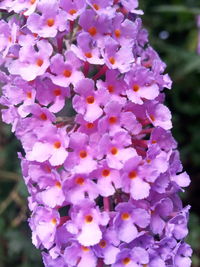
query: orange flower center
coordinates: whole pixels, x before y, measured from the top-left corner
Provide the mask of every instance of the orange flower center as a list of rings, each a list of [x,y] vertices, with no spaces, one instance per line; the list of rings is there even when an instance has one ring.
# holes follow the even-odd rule
[[[55,89],[53,92],[54,95],[56,96],[60,96],[61,94],[61,90],[58,88],[59,89]]]
[[[79,185],[84,185],[85,181],[84,178],[80,177],[78,177],[75,179],[75,183]]]
[[[71,9],[71,11],[70,9],[68,13],[71,15],[73,15],[77,13],[77,10],[73,9]]]
[[[30,0],[30,4],[33,5],[36,1],[37,0]]]
[[[81,247],[84,252],[86,252],[90,251],[90,248],[83,246]]]
[[[56,141],[54,144],[54,148],[59,149],[61,146],[61,142],[60,141]]]
[[[88,58],[92,58],[92,56],[91,52],[87,52],[86,54],[85,52],[85,56]]]
[[[112,93],[114,92],[114,86],[112,85],[108,85],[108,87],[107,87],[109,92]]]
[[[115,35],[118,39],[121,35],[121,31],[118,29],[116,29],[115,31]]]
[[[60,187],[62,187],[60,182],[58,180],[55,184],[56,187],[60,189],[62,188]]]
[[[131,171],[129,174],[129,178],[132,179],[136,178],[137,176],[137,172],[135,171]]]
[[[95,100],[94,96],[88,96],[86,99],[87,103],[89,104],[93,104]]]
[[[115,63],[116,62],[114,57],[110,57],[109,60],[109,61],[113,66]]]
[[[36,39],[38,36],[38,34],[37,33],[33,33],[33,35]]]
[[[117,121],[117,117],[113,116],[109,118],[109,123],[111,124],[115,124]]]
[[[84,149],[82,152],[81,150],[79,154],[81,158],[86,158],[87,157],[87,153]]]
[[[132,88],[134,89],[132,90],[136,92],[139,91],[140,88],[139,85],[135,84],[135,86],[134,84]]]
[[[52,218],[51,221],[52,224],[55,225],[56,225],[57,221],[56,218]]]
[[[131,261],[132,260],[128,257],[124,258],[122,262],[123,262],[124,265],[126,265],[130,263]]]
[[[122,220],[126,220],[130,219],[130,214],[126,212],[125,212],[121,214],[121,218]]]
[[[88,129],[92,129],[94,127],[94,123],[87,123],[86,126]]]
[[[85,217],[85,221],[86,223],[90,223],[94,220],[93,219],[92,215],[86,215]]]
[[[116,147],[112,147],[114,148],[110,148],[112,149],[110,150],[111,154],[116,155],[118,153],[118,149]]]
[[[47,21],[47,25],[50,27],[51,27],[55,24],[55,20],[53,18],[49,18]]]
[[[72,72],[69,70],[65,70],[64,69],[63,74],[66,78],[69,78],[71,76]]]
[[[47,173],[51,173],[51,169],[47,164],[44,168]]]
[[[154,123],[155,119],[154,115],[150,115],[150,118]]]
[[[27,92],[26,96],[27,94],[27,98],[31,99],[32,97],[32,92]]]
[[[40,67],[43,65],[44,61],[43,60],[39,58],[38,60],[37,58],[36,65]]]
[[[41,113],[40,115],[40,119],[44,121],[47,120],[47,115],[45,113]]]
[[[105,240],[101,240],[99,243],[99,245],[101,248],[105,248],[107,244]]]
[[[93,6],[95,10],[99,10],[100,8],[98,4],[93,4]]]
[[[156,140],[151,140],[153,141],[150,143],[155,144],[158,142]]]
[[[97,33],[97,29],[94,27],[90,27],[92,28],[89,28],[88,32],[89,32],[91,36],[95,36]]]
[[[110,175],[110,170],[106,169],[105,168],[102,172],[102,176],[106,177]]]

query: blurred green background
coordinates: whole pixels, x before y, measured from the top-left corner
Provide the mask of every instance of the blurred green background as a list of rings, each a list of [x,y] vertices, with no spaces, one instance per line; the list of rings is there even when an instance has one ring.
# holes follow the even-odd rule
[[[198,14],[200,14],[200,0],[140,0],[140,6],[144,11],[143,21],[144,25],[148,30],[151,45],[156,49],[162,58],[167,64],[167,71],[170,75],[174,83],[172,91],[166,90],[167,97],[166,100],[169,107],[173,113],[173,134],[178,142],[182,161],[185,169],[190,174],[192,181],[190,188],[186,190],[182,197],[184,203],[192,205],[189,227],[190,233],[187,240],[191,245],[194,251],[193,258],[193,267],[200,267],[200,125],[199,121],[200,111],[200,55],[197,54],[198,32],[196,20]],[[27,207],[27,192],[21,177],[19,163],[17,159],[17,151],[20,151],[20,144],[10,132],[10,127],[0,122],[0,267],[38,267],[42,266],[40,255],[31,243],[31,234],[26,221],[29,214]]]

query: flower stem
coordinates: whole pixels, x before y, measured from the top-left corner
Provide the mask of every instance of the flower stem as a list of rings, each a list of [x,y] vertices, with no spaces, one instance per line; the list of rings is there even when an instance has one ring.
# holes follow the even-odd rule
[[[104,211],[110,211],[110,204],[109,197],[104,197],[103,200],[104,207]]]

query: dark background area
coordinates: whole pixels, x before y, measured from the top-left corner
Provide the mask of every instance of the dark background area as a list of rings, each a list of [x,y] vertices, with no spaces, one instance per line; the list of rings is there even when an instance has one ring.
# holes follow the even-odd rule
[[[190,186],[182,195],[183,203],[192,205],[189,224],[190,232],[187,240],[191,245],[194,251],[193,258],[193,267],[200,267],[200,125],[199,121],[200,111],[200,55],[197,54],[198,34],[196,19],[198,14],[200,14],[200,0],[173,0],[169,1],[157,0],[144,0],[140,2],[140,8],[144,10],[145,14],[142,18],[145,27],[149,32],[150,43],[158,52],[167,65],[167,71],[170,75],[173,81],[173,91],[166,90],[166,102],[173,114],[173,134],[179,144],[179,149],[184,168],[190,175],[192,181]],[[38,267],[42,266],[39,252],[35,249],[31,243],[31,234],[26,221],[29,214],[27,207],[27,192],[20,174],[20,169],[19,162],[17,158],[17,151],[21,150],[20,144],[11,133],[10,127],[0,122],[0,267]]]

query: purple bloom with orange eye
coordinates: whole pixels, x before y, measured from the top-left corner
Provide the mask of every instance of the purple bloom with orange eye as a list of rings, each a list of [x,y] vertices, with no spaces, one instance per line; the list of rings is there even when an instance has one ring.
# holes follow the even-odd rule
[[[100,15],[103,14],[108,15],[110,19],[111,18],[115,16],[116,9],[115,5],[114,7],[112,7],[113,3],[113,0],[86,0],[87,2],[96,13]]]
[[[120,251],[120,250],[117,246],[119,245],[120,241],[115,239],[115,233],[111,230],[104,229],[102,238],[98,244],[93,247],[93,249],[95,253],[98,257],[102,259],[102,263],[103,261],[106,265],[113,264],[116,260],[117,255]]]
[[[28,29],[30,29],[32,33],[37,34],[41,37],[46,38],[51,37],[51,38],[56,36],[58,31],[62,32],[66,30],[68,33],[69,29],[69,26],[66,20],[66,13],[63,11],[58,9],[58,4],[57,0],[54,0],[50,2],[45,0],[43,0],[39,2],[38,7],[39,12],[41,12],[41,15],[34,13],[29,16],[27,20],[27,25]]]
[[[43,121],[44,124],[42,124],[46,126],[50,125],[49,126],[53,123],[55,123],[56,118],[47,108],[43,108],[39,105],[35,103],[33,105],[29,105],[24,107],[23,109],[24,115],[24,117],[32,114],[32,119],[35,120],[35,121],[37,125],[38,120]]]
[[[145,161],[144,161],[140,172],[141,176],[145,178],[146,180],[147,181],[151,183],[155,182],[156,178],[162,173],[165,173],[168,169],[169,165],[168,161],[170,157],[171,153],[167,153],[161,150],[159,146],[157,144],[153,144],[148,148]]]
[[[81,246],[78,242],[72,241],[70,245],[65,248],[64,255],[63,259],[64,258],[66,263],[70,265],[67,266],[72,266],[83,267],[87,266],[96,267],[97,262],[97,258],[92,249],[92,248],[84,246]],[[72,256],[73,254],[73,258]]]
[[[14,75],[20,75],[23,79],[27,81],[31,81],[35,79],[38,75],[39,76],[43,75],[49,66],[50,64],[49,58],[51,55],[53,51],[53,49],[49,42],[45,40],[42,40],[37,42],[37,47],[38,51],[36,51],[33,45],[28,45],[28,44],[20,49],[19,54],[19,58],[13,61],[9,66],[9,72]]]
[[[97,163],[98,162],[94,159],[98,156],[96,153],[95,149],[91,147],[90,146],[88,142],[89,140],[87,135],[85,134],[76,132],[76,133],[71,134],[69,144],[69,148],[72,149],[72,152],[69,152],[69,154],[64,164],[64,165],[66,169],[71,171],[73,175],[74,174],[81,174],[79,173],[87,174],[91,172],[95,169],[96,169]]]
[[[103,160],[102,159],[101,164],[98,169],[91,173],[91,177],[97,178],[97,187],[100,195],[104,197],[107,197],[113,195],[117,189],[121,188],[121,180],[119,171],[111,168],[109,167],[108,166],[105,160]]]
[[[123,104],[127,101],[125,97],[125,94],[126,84],[122,78],[120,76],[120,72],[116,70],[111,70],[107,69],[105,77],[106,75],[105,81],[100,80],[97,80],[96,84],[98,89],[102,89],[102,88],[107,90],[109,94],[109,100],[112,101],[116,101]],[[123,95],[124,97],[121,96]]]
[[[37,142],[35,142],[31,150],[27,151],[26,158],[31,161],[44,162],[47,160],[54,166],[62,164],[66,160],[68,153],[66,150],[67,146],[68,148],[69,139],[66,133],[64,133],[63,129],[61,130],[51,127],[47,127],[47,129],[45,129],[44,133],[41,132]],[[48,136],[47,134],[48,131]]]
[[[115,263],[111,265],[113,266],[111,267],[123,267],[127,265],[131,267],[145,266],[149,261],[149,257],[148,252],[144,249],[140,247],[134,247],[132,250],[128,248],[123,248],[117,256],[117,259]]]
[[[50,69],[52,73],[53,74],[47,74],[54,84],[62,87],[66,87],[70,85],[71,84],[75,85],[76,83],[84,77],[83,73],[79,70],[82,64],[80,62],[72,51],[69,51],[65,53],[65,62],[62,55],[58,54],[57,54],[51,58],[51,62]]]
[[[54,243],[55,235],[57,226],[58,226],[60,218],[59,214],[56,210],[44,207],[39,206],[34,209],[31,219],[29,220],[29,224],[33,232],[32,235],[32,239],[33,243],[37,248],[41,245],[45,248],[49,249]]]
[[[97,187],[96,183],[91,180],[89,176],[88,178],[85,174],[77,174],[75,175],[67,178],[64,182],[64,184],[63,189],[66,197],[66,201],[73,204],[77,204],[86,199],[86,198],[92,201],[98,197],[99,193],[98,187]]]
[[[136,37],[138,29],[135,24],[131,21],[127,19],[125,19],[124,15],[120,13],[118,13],[113,19],[112,37],[122,46],[133,46],[136,41]]]
[[[126,147],[131,144],[130,136],[125,132],[118,132],[111,140],[110,136],[108,134],[104,134],[99,142],[99,155],[104,156],[106,156],[106,160],[109,167],[115,169],[119,170],[123,168],[125,162],[131,158],[137,155],[137,153],[135,149],[131,147]]]
[[[16,44],[17,35],[19,30],[19,26],[17,24],[17,20],[16,22],[13,18],[13,22],[12,20],[7,23],[7,22],[1,20],[0,23],[0,33],[1,31],[0,40],[0,52],[3,56],[3,58],[8,55],[9,51],[12,46]]]
[[[74,21],[78,17],[85,11],[86,7],[86,5],[85,0],[72,0],[64,1],[66,0],[61,0],[60,3],[60,7],[64,10],[66,11],[66,18],[71,21]]]
[[[124,192],[129,193],[130,193],[131,197],[136,200],[143,199],[147,197],[148,197],[150,189],[150,184],[144,179],[142,173],[141,175],[142,163],[142,158],[139,156],[135,156],[126,161],[122,170],[122,187]]]
[[[100,49],[93,44],[93,40],[89,33],[85,32],[83,32],[79,34],[77,38],[77,46],[76,46],[72,44],[71,48],[74,53],[76,54],[78,58],[91,64],[102,65],[105,63],[103,58],[101,56]]]
[[[107,65],[109,69],[118,69],[121,73],[125,73],[129,71],[131,68],[135,60],[133,56],[132,49],[133,48],[121,46],[123,47],[120,48],[120,47],[117,41],[116,41],[110,37],[108,37],[105,42],[105,51],[102,51],[103,56]]]
[[[97,41],[97,47],[102,48],[106,37],[105,36],[110,30],[111,26],[111,22],[108,17],[108,16],[101,14],[103,15],[97,15],[93,10],[89,9],[88,9],[80,16],[79,20],[79,24],[85,32],[88,32],[93,39],[93,40]]]
[[[112,101],[107,104],[104,108],[104,110],[105,114],[103,118],[99,120],[98,127],[99,133],[104,133],[108,131],[110,135],[111,136],[112,136],[116,133],[124,130],[125,129],[135,135],[139,133],[141,133],[140,132],[142,128],[140,124],[137,120],[133,113],[129,112],[123,112],[122,109],[123,105],[122,105],[116,101]]]
[[[53,172],[55,179],[49,181],[49,183],[48,183],[43,191],[37,193],[36,196],[37,201],[48,207],[53,208],[57,207],[58,206],[62,206],[63,202],[65,201],[65,197],[63,189],[63,184],[58,174],[54,170]]]
[[[143,104],[143,100],[145,99],[152,100],[156,98],[159,94],[159,88],[157,84],[155,82],[151,72],[144,68],[139,67],[127,73],[125,77],[125,81],[127,82],[127,89],[126,93],[129,100],[136,104]]]
[[[105,105],[106,102],[108,98],[108,92],[107,95],[104,89],[96,91],[94,90],[94,86],[95,84],[93,80],[85,78],[78,82],[75,88],[74,89],[77,94],[73,99],[73,106],[76,111],[80,114],[84,115],[84,119],[89,122],[93,122],[97,119],[103,114],[103,110],[101,106]]]
[[[150,221],[150,216],[148,212],[145,209],[137,208],[133,205],[130,203],[121,203],[116,206],[115,210],[117,211],[116,217],[114,218],[113,225],[119,239],[124,242],[129,243],[141,234],[139,233],[138,227],[142,228],[146,228],[149,225]]]
[[[36,81],[37,89],[36,99],[40,102],[39,103],[45,106],[48,106],[49,111],[53,112],[54,113],[58,112],[64,107],[66,98],[69,98],[70,96],[70,89],[67,87],[63,87],[53,84],[51,80],[46,78],[44,83],[43,80],[38,80]]]
[[[162,104],[161,104],[157,102],[152,102],[154,103],[148,103],[150,104],[146,106],[146,113],[148,118],[155,127],[159,126],[166,130],[168,130],[172,128],[171,115],[171,113],[167,107]]]
[[[158,144],[161,149],[167,151],[172,150],[170,149],[175,149],[177,147],[177,143],[173,137],[172,136],[171,132],[163,129],[164,128],[158,127],[156,127],[152,132],[151,134],[150,141],[151,144]]]
[[[35,100],[36,92],[36,90],[26,82],[20,78],[18,79],[16,79],[13,84],[8,83],[4,86],[2,88],[4,95],[8,100],[9,98],[10,104],[17,105],[19,105],[18,110],[18,111],[22,117],[20,110],[24,108],[23,107],[34,104]]]
[[[75,119],[76,123],[79,125],[78,132],[84,133],[88,135],[92,135],[92,134],[96,135],[97,129],[97,124],[98,120],[97,120],[93,122],[92,123],[85,120],[83,116],[84,115],[78,114],[77,115]]]
[[[70,212],[71,220],[70,220],[66,223],[66,227],[69,232],[75,235],[79,243],[84,246],[92,246],[100,242],[100,241],[102,237],[102,232],[100,228],[100,226],[104,226],[108,224],[109,220],[109,215],[105,212],[100,212],[98,208],[94,206],[94,204],[95,203],[84,200],[86,201],[82,201],[79,205],[75,206],[74,206]]]

